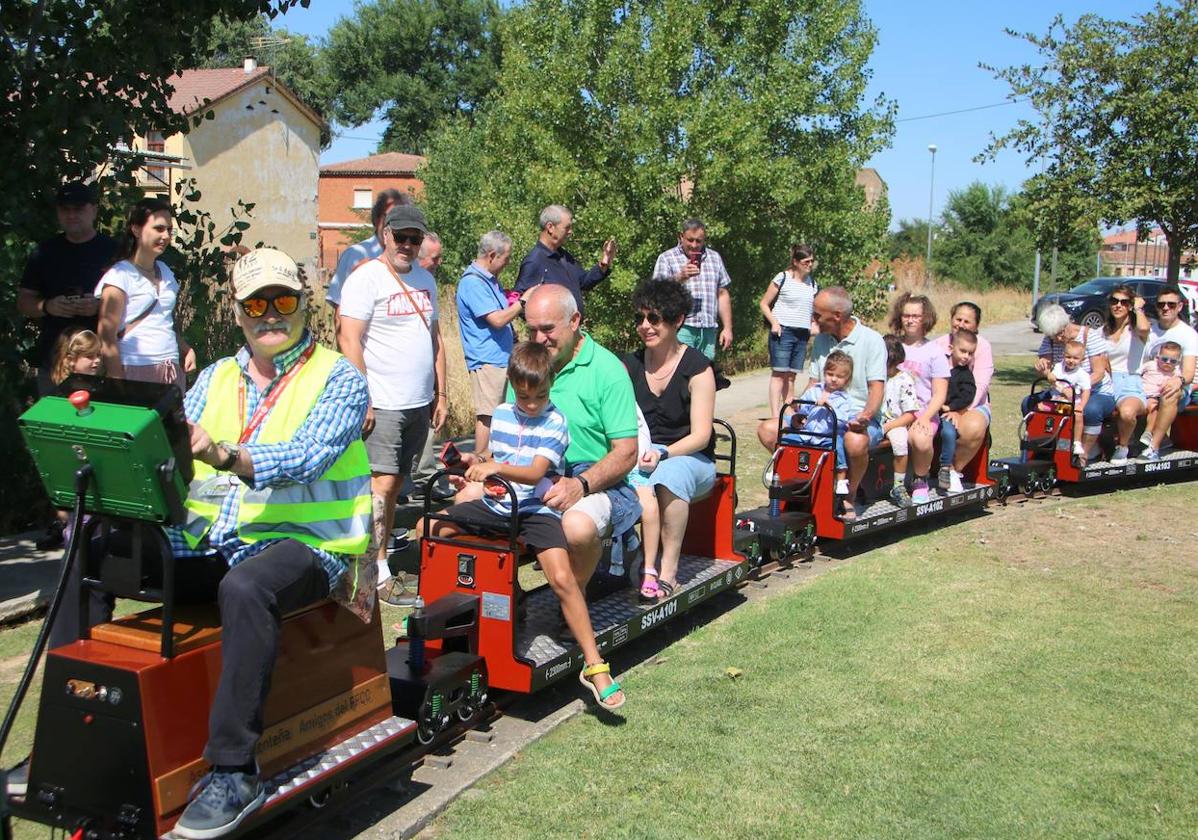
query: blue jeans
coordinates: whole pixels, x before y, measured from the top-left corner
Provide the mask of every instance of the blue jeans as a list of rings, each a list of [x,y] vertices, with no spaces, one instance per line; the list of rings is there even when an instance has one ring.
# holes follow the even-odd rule
[[[944,466],[952,466],[958,442],[958,432],[955,425],[942,417],[939,432],[941,445],[940,464]]]

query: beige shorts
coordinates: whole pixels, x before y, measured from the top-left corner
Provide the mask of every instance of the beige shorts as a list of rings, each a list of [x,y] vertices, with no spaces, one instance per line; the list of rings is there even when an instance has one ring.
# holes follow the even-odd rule
[[[604,538],[610,535],[612,510],[612,505],[609,495],[605,492],[596,492],[581,499],[565,512],[568,514],[578,512],[587,515],[594,524],[600,538]]]
[[[504,395],[507,382],[506,375],[506,368],[493,365],[485,365],[468,373],[476,417],[489,417],[493,414],[494,408],[504,401]]]

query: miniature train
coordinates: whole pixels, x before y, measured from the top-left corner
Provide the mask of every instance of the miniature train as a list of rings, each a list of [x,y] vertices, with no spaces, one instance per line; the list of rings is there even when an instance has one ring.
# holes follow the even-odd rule
[[[584,665],[577,645],[557,639],[556,600],[547,585],[525,592],[519,584],[519,568],[530,561],[512,529],[494,538],[420,536],[420,605],[408,619],[406,635],[388,647],[377,609],[367,625],[329,600],[284,618],[279,656],[257,756],[268,788],[268,802],[235,832],[249,834],[300,803],[323,801],[329,790],[375,765],[402,768],[434,743],[477,719],[498,692],[531,693],[575,674]],[[6,799],[9,813],[95,840],[168,837],[193,784],[207,769],[201,757],[220,662],[220,627],[215,605],[185,608],[174,604],[170,577],[150,585],[140,556],[110,556],[88,571],[87,586],[162,605],[91,629],[90,638],[47,652],[27,794]],[[839,516],[834,491],[834,437],[811,446],[780,433],[767,506],[737,513],[735,433],[717,419],[717,481],[708,496],[693,503],[675,592],[665,600],[645,606],[631,585],[589,600],[598,647],[605,656],[757,574],[764,565],[808,559],[818,543],[849,542],[918,521],[933,522],[1007,496],[1050,489],[1053,483],[1083,484],[1133,475],[1187,475],[1198,466],[1198,410],[1183,413],[1173,428],[1177,449],[1161,462],[1079,466],[1070,458],[1071,409],[1032,410],[1020,458],[989,461],[988,441],[968,466],[960,494],[936,488],[927,504],[899,509],[885,499],[894,479],[888,446],[874,448],[861,489],[862,514],[850,523]],[[87,535],[102,523],[139,531],[149,542],[160,524],[178,521],[191,466],[185,424],[176,390],[81,377],[69,384],[88,394],[44,398],[20,418],[23,434],[54,502],[76,511],[67,563],[78,560]],[[636,564],[628,564],[627,581],[639,579]],[[82,609],[56,600],[51,609]],[[30,677],[44,637],[31,657]]]

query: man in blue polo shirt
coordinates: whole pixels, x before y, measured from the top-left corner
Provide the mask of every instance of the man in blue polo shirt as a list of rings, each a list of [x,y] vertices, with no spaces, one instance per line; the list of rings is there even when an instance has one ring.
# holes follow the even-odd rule
[[[491,231],[481,236],[476,258],[465,270],[458,284],[456,296],[459,329],[468,371],[476,417],[475,434],[475,452],[485,452],[489,445],[492,412],[503,400],[506,381],[506,368],[513,345],[514,335],[511,324],[523,311],[523,301],[519,299],[509,304],[497,278],[511,259],[512,239],[501,231]]]
[[[573,294],[579,313],[584,311],[582,292],[594,287],[608,276],[617,250],[615,239],[608,239],[604,244],[599,262],[588,271],[584,271],[572,255],[562,247],[572,234],[573,213],[567,207],[560,205],[548,205],[542,210],[539,220],[541,231],[538,241],[522,262],[514,289],[522,294],[543,283],[566,286]]]

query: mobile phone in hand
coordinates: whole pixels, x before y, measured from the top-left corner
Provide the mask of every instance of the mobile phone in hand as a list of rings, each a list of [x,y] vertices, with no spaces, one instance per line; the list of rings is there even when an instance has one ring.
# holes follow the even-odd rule
[[[459,451],[452,441],[446,441],[440,456],[445,466],[451,468],[460,464],[462,459]]]

